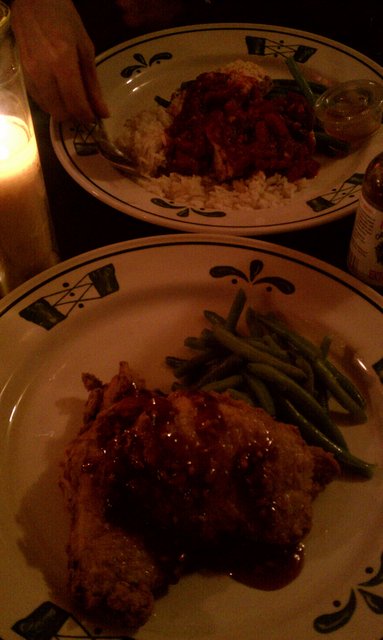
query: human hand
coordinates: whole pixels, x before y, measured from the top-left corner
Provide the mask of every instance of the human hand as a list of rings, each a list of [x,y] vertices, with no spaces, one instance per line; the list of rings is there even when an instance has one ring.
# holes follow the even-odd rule
[[[11,20],[19,51],[28,92],[40,107],[58,121],[69,119],[84,123],[93,121],[98,117],[106,117],[110,114],[103,98],[96,71],[94,47],[71,0],[14,0],[11,7]]]

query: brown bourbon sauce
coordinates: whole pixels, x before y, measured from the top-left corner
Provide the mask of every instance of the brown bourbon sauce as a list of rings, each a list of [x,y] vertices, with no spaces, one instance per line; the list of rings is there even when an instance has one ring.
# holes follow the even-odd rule
[[[240,558],[234,558],[228,574],[233,579],[249,587],[267,591],[275,590],[283,588],[297,578],[303,568],[304,560],[304,545],[301,543],[287,547],[272,545],[260,545],[256,548],[253,544],[246,554],[242,553]]]
[[[185,545],[182,536],[175,543],[173,549],[168,549],[165,527],[161,533],[157,529],[155,534],[156,542],[169,555],[170,563],[174,565],[175,574],[179,576],[190,571],[212,572],[227,576],[249,587],[268,591],[280,589],[292,582],[301,572],[304,561],[304,547],[302,543],[287,546],[232,539],[201,550],[190,547],[190,539]],[[110,478],[118,478],[116,492],[110,492],[108,499],[112,517],[117,518],[124,527],[122,515],[128,506],[129,517],[141,519],[140,506],[144,504],[147,498],[145,487],[142,497],[138,488],[138,501],[129,502],[129,494],[124,493],[123,487],[135,487],[136,477],[129,472],[124,463],[124,457],[121,452],[129,425],[144,411],[149,417],[154,431],[159,437],[157,444],[161,453],[159,457],[160,466],[169,472],[173,469],[175,476],[171,479],[172,485],[177,486],[177,479],[181,474],[191,452],[185,449],[183,440],[179,433],[171,433],[172,413],[173,409],[166,397],[154,396],[149,393],[137,393],[120,401],[118,409],[119,419],[123,421],[125,429],[121,429],[121,425],[110,426],[108,432],[114,435],[111,442],[103,442],[109,459],[108,469]],[[216,399],[208,394],[199,393],[192,397],[196,412],[194,417],[196,433],[204,444],[202,451],[194,451],[190,461],[199,478],[203,478],[211,464],[210,456],[215,453],[214,444],[220,431],[225,431],[225,422],[218,408]],[[145,521],[152,508],[156,511],[156,505],[148,500]],[[155,492],[156,478],[152,476],[148,481],[152,486],[151,491]],[[165,447],[160,445],[165,433],[167,435]],[[139,468],[137,479],[141,487]],[[140,448],[136,451],[140,456]]]

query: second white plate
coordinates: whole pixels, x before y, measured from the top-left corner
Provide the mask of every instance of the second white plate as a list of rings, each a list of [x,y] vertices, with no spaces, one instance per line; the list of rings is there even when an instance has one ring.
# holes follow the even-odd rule
[[[285,63],[286,57],[293,55],[298,62],[304,65],[306,75],[315,81],[322,83],[360,78],[382,81],[383,69],[377,64],[356,51],[341,44],[313,34],[274,26],[243,24],[213,24],[186,27],[152,33],[124,43],[100,55],[97,62],[100,81],[112,114],[107,126],[112,139],[119,134],[127,117],[145,109],[154,107],[156,98],[168,100],[175,89],[184,81],[195,78],[198,74],[239,58],[258,62],[272,78],[291,78]],[[343,159],[332,159],[321,157],[320,173],[286,205],[251,211],[240,210],[210,211],[193,208],[184,203],[157,199],[145,189],[117,172],[97,153],[97,149],[86,131],[67,123],[51,125],[51,136],[56,155],[66,170],[84,189],[105,203],[129,215],[161,226],[188,232],[207,232],[242,235],[260,235],[290,231],[323,224],[348,214],[355,208],[364,172],[368,162],[383,146],[383,129],[363,148]]]

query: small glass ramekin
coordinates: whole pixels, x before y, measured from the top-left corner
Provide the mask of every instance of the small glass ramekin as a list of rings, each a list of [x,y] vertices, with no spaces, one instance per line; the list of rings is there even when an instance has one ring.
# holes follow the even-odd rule
[[[371,80],[360,79],[341,83],[330,88],[317,99],[314,108],[316,116],[322,125],[325,132],[336,139],[349,143],[351,149],[357,148],[362,144],[379,129],[382,123],[383,101],[383,85]]]

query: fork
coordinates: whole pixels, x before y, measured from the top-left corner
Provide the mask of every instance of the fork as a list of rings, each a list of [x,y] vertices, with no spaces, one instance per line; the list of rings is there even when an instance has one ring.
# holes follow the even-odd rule
[[[102,120],[98,119],[94,125],[91,134],[102,156],[114,167],[126,175],[134,178],[148,179],[148,177],[140,173],[132,163],[131,159],[126,156],[123,151],[114,144],[110,139]]]

